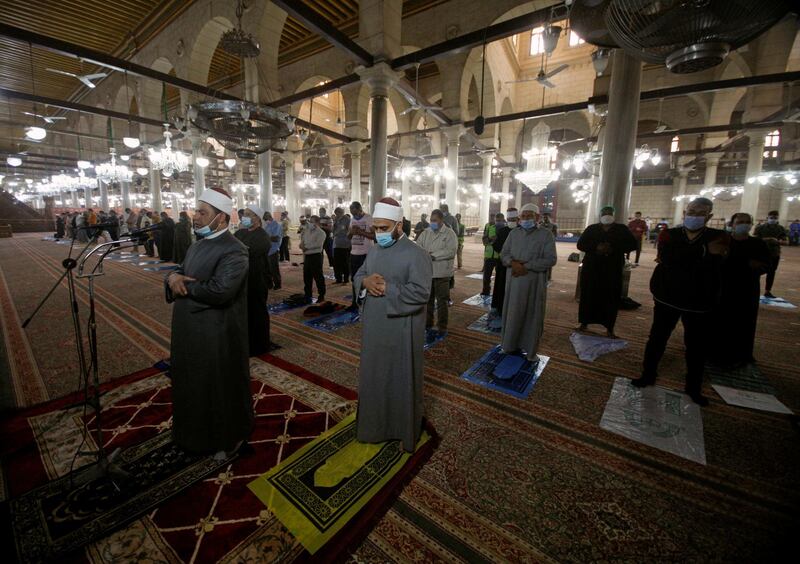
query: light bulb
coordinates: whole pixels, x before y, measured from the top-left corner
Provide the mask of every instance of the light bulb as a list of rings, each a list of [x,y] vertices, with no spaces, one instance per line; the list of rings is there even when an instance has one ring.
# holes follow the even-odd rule
[[[40,127],[32,126],[27,128],[26,129],[26,137],[33,140],[41,140],[45,138],[47,134],[46,130]]]
[[[133,149],[138,148],[140,145],[140,141],[138,138],[134,137],[124,137],[123,140],[123,144],[127,147]]]
[[[224,162],[225,166],[231,169],[236,165],[236,159],[234,158],[228,158],[224,160]]]
[[[204,157],[197,157],[195,161],[198,166],[202,168],[208,167],[209,163],[209,159],[208,159]]]
[[[18,157],[7,157],[6,161],[9,166],[16,167],[20,166],[22,163],[22,159]]]
[[[653,165],[658,165],[661,161],[661,157],[657,149],[654,149],[650,156],[650,160]]]
[[[638,170],[642,169],[644,165],[644,161],[637,159],[634,165],[637,170]]]
[[[570,160],[571,159],[564,159],[561,165],[563,170],[568,170],[572,164]]]
[[[582,171],[584,167],[584,160],[581,158],[576,158],[574,159],[573,160],[573,166],[574,170],[578,173]]]
[[[91,168],[92,166],[91,162],[84,160],[78,160],[77,163],[77,167],[82,170],[84,169]]]
[[[130,156],[128,155],[120,155],[120,158],[121,160],[126,162],[130,160]]]
[[[136,170],[137,174],[138,174],[141,176],[146,176],[148,173],[149,172],[147,168],[143,167],[138,167]]]
[[[394,173],[394,177],[397,179],[399,179],[401,177],[401,173],[399,169],[396,169]]]

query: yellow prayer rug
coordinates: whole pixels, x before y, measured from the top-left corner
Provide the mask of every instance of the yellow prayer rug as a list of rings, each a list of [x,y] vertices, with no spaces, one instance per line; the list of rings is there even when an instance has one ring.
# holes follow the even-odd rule
[[[249,484],[250,489],[297,539],[310,554],[314,554],[332,538],[388,484],[409,461],[413,455],[402,450],[400,440],[374,444],[359,443],[356,439],[356,415],[352,414],[278,465]],[[416,446],[417,453],[432,438],[424,430]]]

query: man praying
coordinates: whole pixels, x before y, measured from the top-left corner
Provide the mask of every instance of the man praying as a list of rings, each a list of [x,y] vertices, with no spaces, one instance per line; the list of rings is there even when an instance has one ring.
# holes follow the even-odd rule
[[[537,228],[539,208],[533,204],[526,204],[521,210],[519,225],[509,233],[501,252],[501,263],[507,268],[505,297],[502,316],[503,320],[501,339],[502,351],[507,354],[518,354],[524,350],[529,361],[536,362],[539,341],[543,331],[547,288],[547,271],[557,263],[555,239],[550,230]]]
[[[370,249],[365,261],[353,278],[362,306],[361,318],[363,323],[359,376],[359,402],[357,420],[357,439],[362,442],[375,443],[391,440],[400,440],[405,451],[413,452],[421,432],[423,411],[422,393],[423,379],[423,349],[425,341],[425,312],[431,290],[433,270],[430,255],[402,233],[402,209],[397,201],[384,197],[376,205],[371,219],[377,245]]]
[[[248,309],[247,283],[249,255],[247,247],[235,238],[228,229],[233,203],[229,195],[221,188],[209,188],[202,193],[194,217],[195,232],[203,238],[189,247],[183,264],[166,278],[167,301],[174,303],[171,330],[171,365],[173,412],[172,440],[180,447],[190,452],[215,453],[215,458],[222,459],[234,452],[250,434],[253,423],[248,354]]]
[[[450,281],[453,276],[453,263],[457,252],[458,244],[456,233],[445,224],[442,212],[437,209],[432,212],[429,227],[417,238],[416,243],[428,253],[433,263],[433,273],[432,288],[427,308],[426,329],[431,329],[434,323],[434,311],[438,312],[436,322],[439,335],[446,335],[449,319]]]

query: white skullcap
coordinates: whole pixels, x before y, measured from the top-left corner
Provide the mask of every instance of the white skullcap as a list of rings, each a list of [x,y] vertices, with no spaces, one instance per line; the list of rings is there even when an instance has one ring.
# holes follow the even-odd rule
[[[257,205],[255,204],[250,204],[245,208],[251,211],[261,220],[263,220],[264,212],[264,210]]]
[[[523,206],[522,205],[521,212],[530,211],[532,211],[537,214],[539,213],[539,209],[537,205],[530,203]]]
[[[402,208],[398,203],[397,205],[378,201],[375,205],[373,215],[373,219],[386,219],[397,222],[402,220],[403,216],[403,212]]]
[[[507,218],[510,219],[514,219],[518,218],[518,211],[514,210],[511,210],[507,211]]]
[[[226,194],[213,188],[206,188],[198,200],[206,203],[226,214],[230,215],[233,207],[233,200]]]

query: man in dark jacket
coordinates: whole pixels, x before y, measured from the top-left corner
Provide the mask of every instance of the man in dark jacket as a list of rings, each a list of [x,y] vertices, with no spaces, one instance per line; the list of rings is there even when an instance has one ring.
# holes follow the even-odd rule
[[[705,407],[709,401],[701,393],[704,367],[708,346],[711,313],[719,298],[720,286],[720,266],[729,249],[730,237],[723,231],[705,227],[712,216],[713,203],[705,198],[696,198],[687,205],[682,226],[664,230],[659,234],[657,264],[650,282],[650,288],[655,301],[653,321],[645,351],[642,376],[632,382],[635,387],[644,387],[656,383],[658,365],[664,353],[668,340],[678,321],[682,321],[684,329],[685,357],[687,368],[685,390],[695,403]]]

